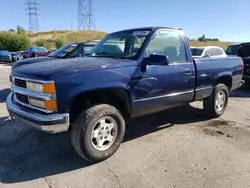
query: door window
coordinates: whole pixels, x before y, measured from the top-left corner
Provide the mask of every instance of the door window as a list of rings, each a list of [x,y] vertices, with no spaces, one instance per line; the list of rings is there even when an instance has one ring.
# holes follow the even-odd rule
[[[212,56],[214,56],[223,55],[223,51],[221,49],[217,48],[212,48],[211,52],[212,50]]]
[[[186,52],[182,36],[179,33],[167,31],[159,31],[161,32],[157,33],[151,42],[146,52],[146,57],[148,57],[152,54],[166,55],[168,57],[169,61],[169,63],[180,63],[187,62],[187,59]]]
[[[204,55],[208,55],[211,56],[212,55],[211,50],[211,48],[206,48],[204,52]]]

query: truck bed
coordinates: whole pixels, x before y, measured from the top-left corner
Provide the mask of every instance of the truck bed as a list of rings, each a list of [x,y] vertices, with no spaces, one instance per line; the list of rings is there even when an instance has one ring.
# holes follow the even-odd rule
[[[222,79],[226,79],[230,88],[230,90],[233,90],[237,88],[241,85],[242,75],[242,59],[239,57],[210,57],[206,58],[195,59],[194,63],[195,61],[196,77],[196,84],[195,93],[193,101],[199,100],[211,95],[212,91],[218,80],[218,78]]]

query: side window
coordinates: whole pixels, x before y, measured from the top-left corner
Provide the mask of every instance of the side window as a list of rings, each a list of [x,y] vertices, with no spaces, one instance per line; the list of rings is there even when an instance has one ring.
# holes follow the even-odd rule
[[[83,57],[84,55],[84,46],[80,47],[82,48],[77,49],[77,51],[72,55],[75,57]]]
[[[212,55],[214,56],[223,55],[223,53],[221,49],[216,48],[212,48]]]
[[[44,52],[44,50],[42,48],[38,47],[37,50],[39,52]]]
[[[183,40],[181,35],[177,33],[173,32],[162,31],[158,33],[157,33],[155,37],[152,40],[146,52],[146,57],[148,57],[152,54],[166,55],[168,58],[170,63],[178,62],[180,63],[187,62],[187,59],[186,52]]]
[[[212,55],[211,48],[206,48],[204,52],[204,56],[205,55],[207,54],[211,56]]]
[[[37,52],[36,48],[29,48],[28,50],[28,54],[29,53]]]
[[[84,53],[89,53],[89,51],[95,46],[85,46],[84,49]]]
[[[243,46],[242,51],[242,57],[250,57],[250,45],[245,45],[247,46]]]

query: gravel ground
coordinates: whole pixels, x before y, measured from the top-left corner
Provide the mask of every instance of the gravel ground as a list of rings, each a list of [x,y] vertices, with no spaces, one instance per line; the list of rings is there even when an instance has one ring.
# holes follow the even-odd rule
[[[153,188],[183,187],[187,188],[214,187],[221,187],[250,188],[250,182],[250,119],[250,88],[245,88],[238,90],[231,94],[230,103],[226,112],[220,119],[207,119],[201,109],[201,102],[176,108],[134,120],[127,123],[127,130],[124,142],[114,156],[99,164],[91,164],[81,159],[74,151],[71,146],[69,133],[54,135],[45,134],[19,122],[14,123],[9,120],[5,106],[5,99],[9,91],[8,75],[10,70],[9,66],[0,65],[0,184],[1,188],[23,187],[30,188],[34,187],[45,188],[88,187],[95,188],[104,187],[125,188],[134,187]]]

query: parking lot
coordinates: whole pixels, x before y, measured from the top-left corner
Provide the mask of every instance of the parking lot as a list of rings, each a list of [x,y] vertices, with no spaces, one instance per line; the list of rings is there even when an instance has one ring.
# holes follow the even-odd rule
[[[70,133],[54,135],[45,134],[19,122],[14,123],[8,119],[8,115],[5,106],[5,98],[10,91],[8,77],[11,67],[1,64],[0,69],[0,182],[0,187],[6,188],[13,187],[35,187],[44,188],[87,187],[91,188],[98,187],[112,187],[116,188],[137,187],[161,188],[176,187],[195,188],[205,187],[209,188],[214,187],[243,187],[250,188],[250,112],[250,88],[245,87],[232,93],[228,108],[223,116],[218,119],[207,119],[201,109],[201,102],[176,108],[127,122],[127,130],[124,142],[114,156],[105,161],[98,164],[91,164],[81,159],[75,152],[71,146]]]

